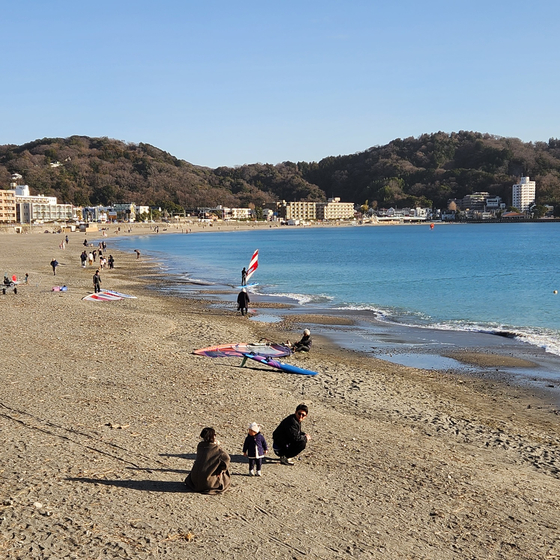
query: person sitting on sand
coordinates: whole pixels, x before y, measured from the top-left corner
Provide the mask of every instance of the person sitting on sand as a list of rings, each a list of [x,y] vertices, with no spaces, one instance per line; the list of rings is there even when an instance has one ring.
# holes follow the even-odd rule
[[[291,347],[293,352],[309,352],[312,344],[311,334],[309,329],[305,329],[303,332],[303,336],[301,340],[292,345],[291,346],[288,340],[288,345]]]
[[[273,449],[276,455],[280,457],[280,462],[285,465],[295,465],[291,459],[303,451],[306,447],[307,443],[312,437],[301,431],[301,421],[308,416],[308,407],[304,404],[299,404],[296,409],[295,413],[285,418],[273,432]]]
[[[203,440],[198,444],[196,458],[191,471],[184,482],[189,491],[207,494],[218,494],[224,492],[230,486],[231,480],[231,476],[229,470],[230,460],[230,456],[221,448],[219,443],[216,439],[216,433],[213,427],[205,427],[201,432],[200,436]]]

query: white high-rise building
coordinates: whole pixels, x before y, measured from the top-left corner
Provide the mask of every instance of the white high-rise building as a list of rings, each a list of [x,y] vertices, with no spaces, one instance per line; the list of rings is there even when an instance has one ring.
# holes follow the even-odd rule
[[[512,206],[516,208],[521,212],[525,212],[529,210],[530,205],[534,203],[535,199],[536,187],[535,181],[531,181],[529,177],[521,177],[520,183],[513,185],[512,190]]]

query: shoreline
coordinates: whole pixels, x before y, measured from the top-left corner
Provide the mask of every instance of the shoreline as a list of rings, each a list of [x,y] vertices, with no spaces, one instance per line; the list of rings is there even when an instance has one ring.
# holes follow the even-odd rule
[[[248,557],[263,554],[272,559],[361,557],[366,558],[538,558],[559,555],[558,526],[560,463],[560,426],[557,407],[542,393],[512,385],[508,381],[404,367],[338,347],[325,337],[317,335],[311,354],[293,356],[293,363],[320,372],[316,377],[289,375],[256,365],[242,368],[236,360],[193,356],[192,350],[227,340],[283,339],[296,330],[288,324],[249,322],[232,309],[209,307],[209,300],[159,295],[144,280],[158,271],[150,261],[111,248],[112,235],[105,239],[116,261],[115,271],[102,271],[102,287],[137,295],[137,299],[98,304],[80,299],[92,290],[93,266],[83,270],[78,261],[84,234],[74,233],[65,252],[56,248],[61,237],[52,235],[0,236],[0,253],[5,273],[30,274],[30,284],[0,298],[5,328],[1,361],[4,382],[0,388],[0,425],[5,443],[0,463],[0,549],[6,558],[111,557],[157,559]],[[241,447],[249,421],[259,422],[270,445],[273,428],[301,402],[311,409],[303,428],[313,437],[294,467],[284,467],[272,456],[264,463],[262,480],[250,477]],[[192,465],[199,432],[204,425],[214,426],[232,459],[233,488],[220,497],[185,493],[182,482]],[[55,278],[48,264],[54,255],[61,264]],[[51,292],[54,283],[68,285],[68,292]],[[90,236],[95,244],[103,238]]]
[[[356,310],[324,307],[318,304],[299,304],[284,296],[253,292],[251,306],[254,313],[249,316],[252,322],[273,323],[285,330],[310,327],[314,333],[325,337],[339,347],[400,365],[423,369],[504,380],[534,390],[541,391],[560,405],[560,356],[548,352],[538,346],[502,334],[476,331],[448,330],[402,324],[378,320],[373,312]],[[164,270],[157,257],[152,257],[155,266],[151,279],[157,278],[155,289],[163,294],[206,301],[208,305],[224,310],[234,308],[237,291],[230,286],[213,283],[210,278],[207,285],[203,282],[192,282],[178,274]],[[297,337],[300,332],[291,332],[289,338]]]

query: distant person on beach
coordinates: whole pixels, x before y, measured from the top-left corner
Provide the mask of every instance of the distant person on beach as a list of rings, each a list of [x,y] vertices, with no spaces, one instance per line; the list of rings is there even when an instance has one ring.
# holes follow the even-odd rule
[[[304,329],[302,338],[299,341],[292,345],[291,346],[288,340],[288,345],[291,347],[293,352],[309,352],[312,344],[311,334],[309,329]]]
[[[198,444],[197,449],[196,458],[191,471],[184,482],[189,491],[207,494],[218,494],[224,492],[230,486],[231,480],[231,476],[229,471],[230,457],[221,447],[216,438],[216,433],[213,427],[207,427],[202,430],[200,436],[203,441]]]
[[[285,418],[273,432],[273,449],[276,455],[280,457],[280,462],[285,465],[294,465],[292,458],[296,456],[306,448],[307,443],[312,437],[301,431],[301,421],[307,417],[308,413],[308,407],[304,404],[299,404],[296,409],[295,413]]]
[[[135,249],[134,252],[136,253],[137,259],[140,258],[140,254],[141,254],[139,250]]]
[[[268,446],[264,437],[260,431],[260,427],[256,422],[252,422],[248,428],[248,434],[245,439],[243,446],[243,455],[249,458],[249,472],[250,476],[262,476],[262,467],[263,459],[268,450]]]
[[[50,263],[51,266],[53,270],[53,275],[56,275],[56,268],[57,268],[59,264],[58,261],[54,258],[53,258]]]
[[[81,253],[80,257],[82,268],[86,268],[86,264],[88,259],[88,256],[85,250]]]
[[[83,244],[86,248],[88,244],[87,239],[84,239]]]
[[[241,275],[242,279],[241,281],[241,285],[244,286],[246,285],[246,280],[247,272],[245,266],[242,270]]]
[[[248,294],[245,288],[244,287],[238,295],[237,299],[238,311],[241,311],[242,316],[247,314],[248,312],[248,304],[250,303],[250,299]]]
[[[93,276],[94,293],[99,293],[101,290],[101,280],[100,271],[98,268]]]
[[[88,263],[91,267],[93,265],[94,261],[94,257],[92,252],[91,251],[88,255]]]
[[[69,240],[68,234],[67,236],[66,234],[65,239],[66,244],[68,244]]]
[[[109,255],[108,260],[109,269],[113,269],[114,267],[114,259],[112,255]]]

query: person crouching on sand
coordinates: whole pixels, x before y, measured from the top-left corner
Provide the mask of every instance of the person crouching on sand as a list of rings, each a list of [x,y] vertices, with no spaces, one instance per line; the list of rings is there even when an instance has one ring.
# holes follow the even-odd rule
[[[273,449],[276,455],[280,457],[280,462],[285,465],[294,465],[292,458],[296,456],[306,448],[307,442],[312,438],[301,430],[301,422],[308,416],[308,407],[304,404],[299,404],[296,409],[295,413],[285,418],[273,432]]]
[[[248,434],[243,445],[243,455],[249,458],[249,472],[250,476],[262,476],[262,467],[263,459],[268,450],[268,446],[264,437],[260,431],[260,427],[256,422],[252,422],[248,428]]]

